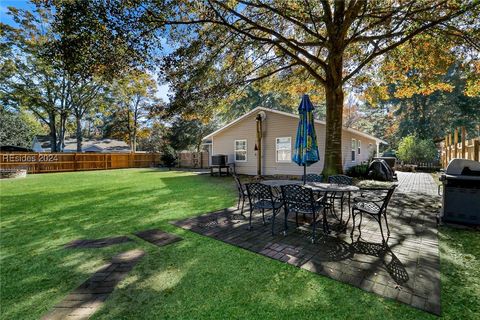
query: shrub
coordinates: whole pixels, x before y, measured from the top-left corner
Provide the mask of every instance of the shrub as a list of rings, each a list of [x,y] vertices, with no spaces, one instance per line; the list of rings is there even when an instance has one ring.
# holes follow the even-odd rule
[[[170,168],[175,166],[177,160],[177,156],[175,151],[170,145],[166,144],[165,143],[162,147],[161,152],[161,160],[166,167]]]
[[[414,135],[410,135],[403,138],[399,144],[397,152],[397,157],[402,161],[407,163],[430,162],[436,160],[438,152],[433,141],[427,139],[423,140]]]
[[[358,165],[348,168],[347,173],[348,176],[355,177],[367,177],[368,173],[368,164],[361,164],[359,165]]]

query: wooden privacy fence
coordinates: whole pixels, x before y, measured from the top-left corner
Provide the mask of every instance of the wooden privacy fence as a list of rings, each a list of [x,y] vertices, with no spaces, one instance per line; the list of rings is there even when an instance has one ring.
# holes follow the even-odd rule
[[[209,166],[209,156],[208,152],[204,151],[200,152],[193,152],[186,151],[182,152],[178,152],[178,167],[185,168],[208,168]]]
[[[480,137],[474,138],[466,141],[466,131],[464,127],[461,128],[456,128],[454,132],[453,139],[451,134],[446,135],[444,140],[441,145],[441,158],[442,166],[446,168],[450,160],[455,158],[459,158],[472,160],[479,161],[480,157]],[[461,132],[461,140],[459,143],[459,132]]]
[[[160,165],[160,154],[156,153],[0,153],[0,169],[25,168],[31,173],[64,172],[73,171],[96,170],[101,170],[125,168],[140,168]]]

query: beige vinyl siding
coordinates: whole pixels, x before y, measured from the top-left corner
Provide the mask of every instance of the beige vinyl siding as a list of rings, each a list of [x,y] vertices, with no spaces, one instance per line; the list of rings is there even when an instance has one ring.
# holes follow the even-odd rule
[[[293,156],[298,119],[290,116],[266,111],[267,116],[263,123],[262,156],[262,174],[267,175],[303,175],[303,168],[293,162],[276,162],[276,139],[283,137],[291,137],[292,143],[292,154]],[[213,154],[227,154],[230,162],[234,162],[234,146],[235,140],[247,140],[247,162],[236,162],[236,169],[239,174],[256,175],[257,157],[254,150],[256,142],[256,117],[259,112],[255,112],[236,123],[226,128],[212,137],[213,146],[212,151]],[[342,157],[344,169],[359,164],[363,161],[368,160],[368,144],[371,143],[375,147],[375,140],[360,136],[347,130],[343,130],[342,135]],[[321,123],[315,124],[320,156],[320,161],[307,168],[307,173],[321,173],[324,164],[325,152],[325,125]],[[356,162],[351,162],[351,138],[361,139],[361,155],[356,154]]]
[[[256,158],[254,150],[256,135],[256,122],[255,118],[258,113],[254,113],[224,130],[213,137],[213,154],[223,154],[228,155],[228,162],[235,163],[234,152],[234,146],[235,140],[240,140],[244,139],[247,140],[247,162],[235,162],[237,173],[243,174],[256,175]]]

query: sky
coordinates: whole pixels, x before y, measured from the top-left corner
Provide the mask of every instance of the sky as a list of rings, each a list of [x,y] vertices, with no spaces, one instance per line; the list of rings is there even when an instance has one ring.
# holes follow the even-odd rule
[[[19,9],[34,10],[35,6],[34,4],[27,0],[0,0],[0,22],[13,26],[17,26],[11,17],[7,13],[8,10],[7,7],[14,7]],[[169,84],[163,84],[158,86],[157,97],[162,98],[165,102],[169,101],[168,95],[169,91]],[[151,74],[154,76],[156,75]]]

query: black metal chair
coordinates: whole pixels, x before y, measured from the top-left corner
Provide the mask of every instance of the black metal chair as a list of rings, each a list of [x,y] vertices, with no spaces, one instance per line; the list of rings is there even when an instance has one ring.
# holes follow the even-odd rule
[[[364,213],[370,215],[378,222],[383,241],[385,243],[387,243],[390,232],[388,224],[387,215],[387,207],[397,185],[394,185],[387,189],[369,188],[365,188],[361,190],[363,195],[364,191],[373,191],[375,194],[375,200],[367,201],[367,198],[364,197],[360,198],[355,198],[360,201],[355,201],[352,207],[352,212],[353,224],[351,234],[352,240],[355,227],[355,219],[356,215],[360,214],[360,221],[358,227],[359,233],[361,233],[361,224]],[[387,240],[385,240],[382,224],[382,217],[384,218],[387,230]],[[380,196],[378,195],[379,192],[387,194]]]
[[[259,183],[249,183],[245,184],[249,201],[250,206],[249,225],[249,229],[252,230],[252,217],[253,211],[258,210],[262,213],[263,224],[266,225],[265,214],[265,210],[272,210],[272,235],[274,235],[274,229],[275,217],[280,211],[283,205],[283,203],[274,196],[271,187],[267,185]]]
[[[303,179],[307,182],[323,182],[323,175],[315,174],[307,174],[307,175],[301,178]]]
[[[340,216],[339,220],[343,221],[343,216],[344,196],[344,192],[332,192],[329,197],[329,205],[334,216],[338,219],[338,217],[335,210],[335,200],[340,200]],[[334,175],[328,177],[328,183],[337,184],[348,185],[352,185],[354,180],[350,177],[345,175]],[[350,192],[348,195],[348,203],[350,209]]]
[[[238,195],[237,210],[240,209],[240,202],[241,204],[241,215],[244,216],[243,214],[245,202],[247,200],[248,196],[247,190],[245,188],[242,184],[238,176],[234,173],[232,174],[237,187]]]
[[[316,238],[316,226],[318,218],[317,215],[323,214],[323,231],[328,234],[328,226],[326,218],[326,214],[322,203],[323,199],[316,200],[314,196],[314,192],[310,189],[300,185],[285,185],[281,186],[282,196],[284,202],[285,218],[285,231],[287,228],[287,217],[290,212],[295,212],[296,225],[299,226],[298,219],[298,213],[302,214],[304,217],[308,214],[312,215],[312,243],[314,243]]]
[[[344,175],[334,175],[328,177],[328,183],[342,184],[345,185],[351,185],[353,184],[353,180],[351,177]]]

